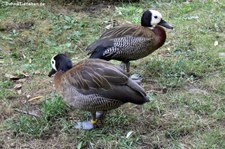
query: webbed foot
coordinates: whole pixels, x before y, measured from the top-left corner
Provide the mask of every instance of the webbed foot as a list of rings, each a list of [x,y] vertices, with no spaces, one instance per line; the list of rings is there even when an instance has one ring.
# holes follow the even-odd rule
[[[75,129],[91,130],[97,128],[97,125],[92,123],[91,121],[84,121],[82,122],[77,122],[74,126]]]
[[[140,84],[141,83],[143,79],[141,75],[139,74],[134,74],[129,77],[129,78],[134,81],[138,84]]]
[[[120,66],[120,68],[124,70],[125,72],[126,68],[126,64],[125,63],[121,63]]]

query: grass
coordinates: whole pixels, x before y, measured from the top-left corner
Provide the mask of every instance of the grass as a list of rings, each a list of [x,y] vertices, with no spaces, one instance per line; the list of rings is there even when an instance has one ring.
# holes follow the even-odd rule
[[[219,1],[203,1],[199,0],[191,2],[175,1],[156,1],[143,1],[139,3],[122,3],[108,7],[93,6],[82,9],[83,6],[63,6],[48,4],[44,7],[19,7],[5,6],[0,9],[0,106],[0,136],[0,148],[26,147],[30,144],[36,148],[48,147],[53,148],[167,148],[216,148],[225,148],[224,138],[225,112],[225,78],[225,57],[219,55],[224,52],[224,32],[225,24],[223,20],[225,15],[224,10],[225,5]],[[167,30],[167,40],[164,46],[149,56],[131,63],[133,73],[139,72],[144,76],[143,85],[150,98],[150,102],[142,106],[127,104],[108,113],[102,128],[91,131],[80,131],[73,128],[74,122],[81,120],[89,120],[89,115],[85,112],[75,111],[66,106],[62,99],[55,94],[52,85],[52,78],[47,77],[50,66],[50,60],[53,55],[59,53],[67,53],[75,63],[87,57],[85,47],[99,37],[109,23],[114,19],[119,25],[127,22],[138,23],[142,12],[149,7],[160,10],[164,19],[174,26],[174,31]],[[40,117],[36,117],[15,111],[15,109],[36,113]],[[21,84],[21,88],[15,89],[16,84]],[[118,64],[118,62],[112,61],[113,63]]]
[[[24,115],[20,116],[18,120],[13,119],[9,119],[6,121],[6,125],[8,128],[9,129],[13,130],[15,135],[18,136],[29,135],[35,138],[48,137],[47,133],[48,134],[54,131],[55,128],[53,123],[56,121],[61,121],[60,118],[64,117],[69,109],[62,100],[62,99],[56,96],[51,97],[51,99],[47,99],[40,105],[42,114],[40,117],[32,117],[28,115]],[[66,124],[62,124],[63,127]]]

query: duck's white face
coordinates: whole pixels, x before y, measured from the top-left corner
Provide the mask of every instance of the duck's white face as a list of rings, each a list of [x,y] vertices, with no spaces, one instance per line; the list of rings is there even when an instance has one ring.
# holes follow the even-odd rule
[[[54,70],[57,71],[56,66],[56,62],[54,58],[55,57],[54,55],[51,59],[51,65]]]
[[[148,10],[151,12],[152,16],[150,24],[154,27],[155,26],[159,23],[160,23],[160,22],[162,19],[162,14],[159,12],[155,10]]]

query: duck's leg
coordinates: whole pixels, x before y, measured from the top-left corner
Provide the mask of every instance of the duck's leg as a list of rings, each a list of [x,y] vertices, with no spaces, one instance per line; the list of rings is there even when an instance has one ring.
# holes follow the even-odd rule
[[[129,74],[130,72],[130,62],[122,62],[120,66],[121,68]]]
[[[97,112],[96,113],[96,117],[98,121],[98,127],[102,127],[104,124],[104,120],[105,116],[107,113],[107,111],[99,111]]]
[[[131,79],[137,83],[137,84],[141,84],[143,78],[142,77],[140,74],[132,74],[131,76],[130,71],[130,62],[122,62],[120,66],[125,72],[125,68],[126,68],[127,74],[129,77]]]
[[[128,73],[130,79],[131,79],[137,83],[140,84],[141,83],[143,78],[142,77],[140,74],[132,74],[131,76],[130,71],[130,62],[126,62],[125,64],[126,64],[127,73]]]
[[[96,126],[97,123],[96,112],[93,112],[91,113],[92,117],[91,122],[94,128],[96,128],[97,124]]]
[[[74,127],[77,129],[91,130],[92,129],[96,128],[97,127],[96,123],[97,125],[96,112],[92,112],[91,115],[92,113],[92,119],[89,121],[77,122]]]
[[[126,63],[126,68],[128,75],[130,72],[130,62],[126,62],[125,65]]]

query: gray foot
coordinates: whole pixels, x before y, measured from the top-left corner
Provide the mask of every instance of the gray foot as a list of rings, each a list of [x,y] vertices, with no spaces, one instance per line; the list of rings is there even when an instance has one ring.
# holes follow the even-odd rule
[[[142,77],[140,74],[134,74],[129,77],[129,78],[136,82],[138,84],[140,84],[141,83],[143,78]]]
[[[76,129],[90,130],[96,128],[96,125],[93,124],[89,121],[84,121],[82,122],[77,122],[74,127]]]
[[[106,113],[105,111],[97,111],[96,114],[96,119],[103,119]]]
[[[122,68],[125,72],[126,66],[126,64],[122,63],[120,64],[121,70]]]

